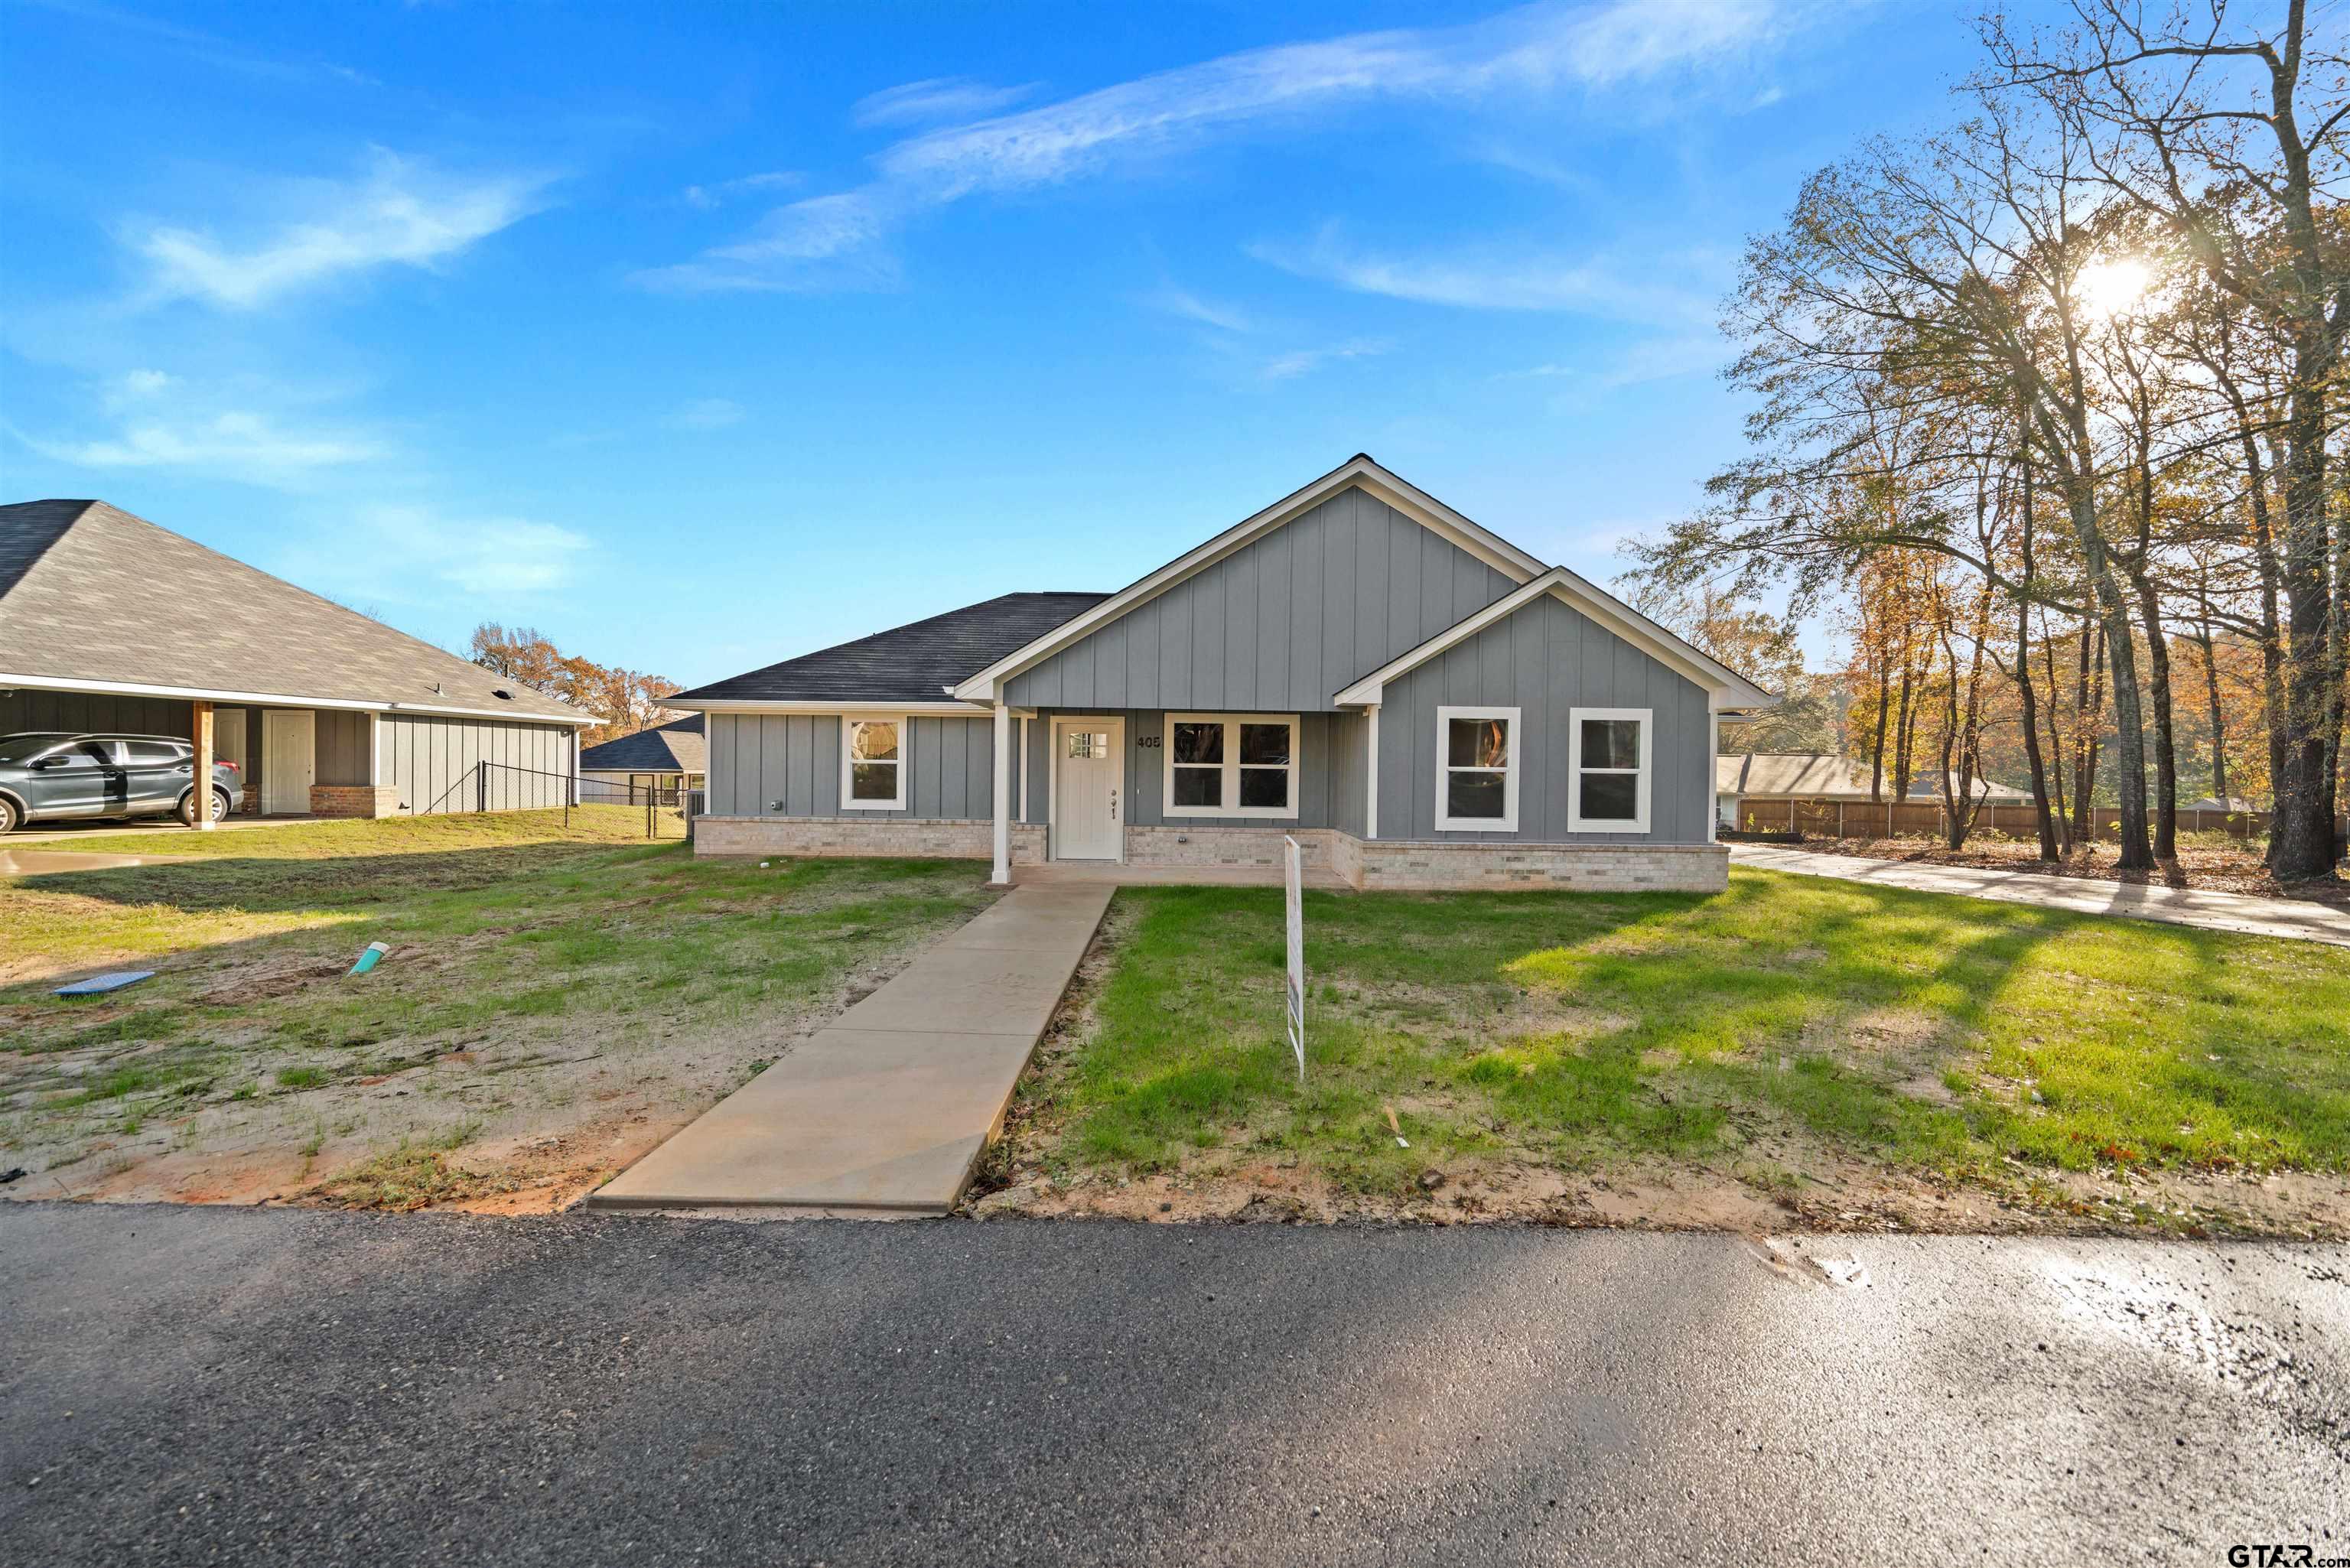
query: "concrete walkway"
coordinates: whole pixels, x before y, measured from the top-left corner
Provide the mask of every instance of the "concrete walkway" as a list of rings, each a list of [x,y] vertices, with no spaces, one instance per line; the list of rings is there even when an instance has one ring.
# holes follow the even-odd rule
[[[1765,845],[1738,844],[1730,849],[1734,865],[2012,902],[2091,914],[2123,917],[2226,931],[2350,946],[2350,912],[2318,904],[2190,888],[2177,888],[1976,867],[1916,864]]]
[[[979,1154],[998,1127],[1015,1085],[1107,909],[1114,887],[1020,887],[916,960],[904,971],[595,1194],[588,1206],[610,1210],[749,1209],[879,1216],[946,1213],[958,1199]]]

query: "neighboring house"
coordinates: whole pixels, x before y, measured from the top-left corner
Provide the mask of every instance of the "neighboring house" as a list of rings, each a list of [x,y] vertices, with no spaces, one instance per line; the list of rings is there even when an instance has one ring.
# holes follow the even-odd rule
[[[699,853],[990,857],[996,881],[1045,860],[1277,867],[1284,835],[1297,837],[1310,864],[1357,887],[1567,886],[1717,889],[1727,882],[1709,797],[1718,719],[1770,706],[1774,698],[1564,567],[1549,566],[1361,455],[1117,593],[1014,593],[664,699],[709,716],[709,814],[696,825]]]
[[[533,691],[103,503],[83,499],[0,504],[0,732],[98,730],[195,737],[197,714],[211,713],[214,755],[238,764],[244,781],[244,812],[344,816],[562,805],[573,769],[578,728],[596,721]]]
[[[1716,763],[1716,800],[1721,825],[1736,827],[1750,809],[1777,803],[1781,811],[1758,810],[1755,815],[1775,824],[1790,802],[1866,802],[1872,799],[1870,766],[1866,763],[1829,753],[1755,753],[1720,756]],[[1994,805],[2030,804],[2030,793],[1979,777],[1971,784],[1974,797]],[[1942,787],[1929,773],[1917,779],[1904,796],[1896,796],[1892,778],[1883,780],[1884,797],[1930,803],[1945,799]],[[1950,794],[1958,794],[1956,775],[1950,780]]]
[[[659,726],[618,737],[584,749],[578,757],[584,800],[639,803],[650,798],[662,804],[678,805],[681,791],[702,788],[708,763],[703,715],[697,713]]]
[[[2225,799],[2210,795],[2207,795],[2195,800],[2180,804],[2177,809],[2181,812],[2220,814],[2250,814],[2262,810],[2247,798],[2231,796]]]

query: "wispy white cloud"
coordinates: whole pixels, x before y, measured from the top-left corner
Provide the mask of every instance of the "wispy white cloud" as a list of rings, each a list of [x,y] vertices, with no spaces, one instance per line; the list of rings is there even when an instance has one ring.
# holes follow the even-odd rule
[[[664,417],[661,423],[669,429],[685,431],[712,431],[740,423],[746,416],[744,409],[738,403],[723,398],[703,398],[688,401]]]
[[[1348,243],[1333,225],[1305,244],[1261,244],[1250,247],[1251,255],[1286,271],[1356,291],[1428,304],[1482,309],[1573,312],[1694,328],[1713,323],[1721,281],[1703,259],[1648,254],[1638,272],[1607,259],[1483,249],[1457,254],[1380,254]]]
[[[1035,94],[1037,84],[999,88],[963,78],[938,78],[910,82],[872,93],[856,103],[851,112],[854,122],[864,127],[914,124],[968,119],[995,113]]]
[[[747,241],[707,251],[691,262],[639,274],[645,285],[684,289],[807,289],[858,279],[839,264],[851,249],[870,246],[920,212],[982,192],[1009,192],[1102,173],[1119,164],[1260,126],[1381,99],[1461,104],[1500,96],[1608,90],[1727,64],[1770,46],[1793,26],[1791,9],[1813,0],[1605,0],[1579,5],[1540,4],[1477,23],[1445,28],[1388,30],[1250,50],[1107,87],[1037,108],[929,130],[897,142],[879,155],[877,177],[863,187],[783,206]]]
[[[470,596],[511,599],[546,594],[568,583],[593,546],[585,535],[554,524],[514,516],[454,516],[422,506],[380,504],[363,508],[358,516],[361,530],[384,541],[385,550],[370,553],[381,560],[397,559],[395,590],[453,590]]]
[[[133,232],[128,241],[152,266],[152,291],[160,296],[194,297],[231,309],[249,309],[339,275],[395,265],[429,268],[536,210],[546,182],[543,177],[517,174],[458,176],[378,150],[365,173],[351,180],[312,179],[275,182],[259,195],[277,212],[270,222],[238,237],[224,238],[208,229],[159,224]]]
[[[771,171],[710,183],[686,186],[681,197],[689,205],[704,210],[712,210],[725,204],[730,198],[748,193],[771,192],[797,186],[804,182],[806,176],[797,171]]]
[[[1170,282],[1141,297],[1141,303],[1151,308],[1229,333],[1244,334],[1254,329],[1253,319],[1235,306],[1206,298]]]
[[[1496,379],[1560,379],[1574,382],[1581,389],[1608,390],[1694,375],[1709,374],[1720,369],[1729,357],[1728,344],[1717,334],[1693,333],[1644,338],[1631,343],[1607,358],[1585,363],[1547,362],[1501,374]]]
[[[1305,375],[1329,364],[1375,357],[1389,352],[1394,345],[1380,340],[1354,340],[1333,345],[1295,350],[1279,355],[1267,361],[1260,373],[1267,380],[1286,380]]]

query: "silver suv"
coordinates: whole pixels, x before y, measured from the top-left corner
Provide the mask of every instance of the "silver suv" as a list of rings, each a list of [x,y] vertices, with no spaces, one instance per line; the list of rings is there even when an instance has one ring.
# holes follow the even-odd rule
[[[195,817],[192,742],[175,737],[140,734],[40,732],[0,735],[0,835],[26,822],[55,819],[114,819],[173,813],[192,827]],[[239,769],[234,763],[216,761],[213,772],[214,818],[227,818],[240,792]]]

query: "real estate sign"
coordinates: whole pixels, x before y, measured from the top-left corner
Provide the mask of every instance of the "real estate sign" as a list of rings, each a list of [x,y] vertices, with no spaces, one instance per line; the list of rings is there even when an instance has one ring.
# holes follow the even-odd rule
[[[1287,1035],[1296,1058],[1301,1084],[1305,1075],[1305,1048],[1304,1044],[1305,979],[1304,958],[1302,901],[1302,851],[1295,838],[1284,836],[1284,871],[1286,929],[1286,968],[1285,1003]]]

